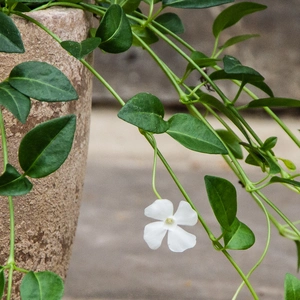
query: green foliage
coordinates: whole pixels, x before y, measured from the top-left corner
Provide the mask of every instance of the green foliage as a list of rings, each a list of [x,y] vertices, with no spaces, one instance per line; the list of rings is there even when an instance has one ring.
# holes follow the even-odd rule
[[[24,195],[30,192],[32,188],[32,183],[25,177],[20,174],[14,167],[7,163],[5,171],[0,177],[0,195],[3,196],[17,196]]]
[[[64,290],[63,280],[59,276],[54,273],[48,271],[40,272],[34,272],[30,271],[25,275],[23,279],[20,287],[21,299],[24,300],[58,300],[62,299]]]
[[[94,38],[89,38],[85,40],[80,43],[73,41],[65,41],[61,42],[61,46],[66,50],[73,56],[78,59],[82,59],[83,58],[94,50],[98,47],[101,41],[101,38],[93,37]]]
[[[300,280],[296,277],[291,274],[287,273],[285,277],[284,286],[285,293],[284,298],[284,300],[298,300],[300,297]]]
[[[300,107],[300,100],[285,98],[279,98],[272,97],[268,98],[263,98],[251,101],[247,106],[250,108],[272,107]]]
[[[167,29],[176,34],[180,34],[184,32],[184,26],[181,20],[177,14],[169,12],[170,13],[165,13],[158,16],[155,20],[158,23],[163,26]],[[161,32],[166,34],[167,32],[168,31],[162,30],[161,31]]]
[[[14,23],[9,16],[0,11],[0,52],[15,53],[24,53],[25,49],[21,38],[19,30],[17,28]]]
[[[126,16],[122,8],[118,4],[114,4],[109,7],[100,23],[95,36],[101,38],[101,42],[99,46],[104,51],[111,53],[118,53],[123,52],[127,50],[131,47],[132,43],[132,33],[129,21]]]
[[[57,170],[65,161],[71,149],[73,141],[76,125],[76,118],[74,114],[50,120],[38,125],[25,135],[21,142],[19,149],[19,163],[26,175],[33,178],[39,178],[47,176]]]
[[[227,154],[227,150],[224,146],[222,142],[217,136],[205,123],[194,117],[190,115],[186,114],[179,113],[172,116],[169,120],[169,127],[167,133],[173,138],[188,149],[199,152],[213,154]]]
[[[118,117],[125,121],[142,129],[154,133],[161,133],[165,132],[169,127],[169,123],[163,120],[164,114],[164,109],[163,105],[157,97],[151,94],[145,93],[140,93],[131,98],[122,109],[118,112]]]
[[[243,154],[242,149],[240,144],[240,140],[232,133],[226,130],[225,130],[219,129],[221,130],[216,130],[216,131],[221,139],[226,145],[237,159],[243,159]]]
[[[9,75],[8,82],[14,89],[27,96],[41,101],[54,102],[76,100],[78,97],[77,93],[66,76],[59,70],[50,64],[44,62],[32,61],[24,62],[14,67]]]
[[[179,8],[192,9],[208,8],[209,7],[216,6],[227,3],[233,2],[235,0],[200,0],[202,1],[196,0],[162,0],[164,6],[167,6]]]
[[[12,87],[8,82],[3,82],[1,83],[0,84],[0,105],[2,105],[14,115],[20,122],[25,123],[27,119],[31,106],[31,102],[28,96],[25,95],[20,92]]]
[[[204,177],[206,189],[210,204],[217,219],[221,227],[227,231],[231,231],[233,223],[236,219],[237,207],[237,196],[235,188],[228,180],[219,177],[209,176],[207,175]]]
[[[218,37],[222,31],[236,24],[241,19],[245,16],[253,13],[259,11],[263,10],[267,8],[267,6],[252,2],[240,2],[242,3],[237,3],[227,8],[220,13],[215,20],[213,24],[213,36]]]
[[[5,285],[5,277],[4,270],[2,267],[0,270],[0,298],[2,298],[4,293]]]
[[[246,35],[241,35],[233,37],[227,40],[223,45],[219,47],[222,51],[223,50],[238,43],[242,42],[255,37],[259,37],[259,35],[257,34],[244,34]]]

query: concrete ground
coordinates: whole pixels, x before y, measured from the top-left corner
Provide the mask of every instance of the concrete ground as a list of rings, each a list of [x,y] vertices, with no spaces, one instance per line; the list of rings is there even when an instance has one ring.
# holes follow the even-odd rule
[[[222,253],[215,251],[200,224],[188,230],[197,236],[197,246],[182,253],[172,253],[167,247],[165,239],[162,247],[154,251],[148,248],[143,239],[143,228],[151,220],[144,216],[143,209],[156,199],[151,187],[152,150],[136,128],[118,119],[114,108],[94,108],[92,116],[90,147],[85,186],[79,223],[66,284],[64,300],[160,300],[164,299],[181,300],[227,300],[232,298],[241,281]],[[168,135],[158,136],[158,145],[168,160],[208,224],[217,235],[219,229],[208,203],[203,181],[203,176],[207,174],[225,177],[237,187],[239,204],[238,217],[252,229],[256,236],[256,243],[250,250],[236,252],[230,252],[244,271],[248,272],[262,254],[265,245],[266,221],[264,216],[257,206],[241,187],[221,158],[210,156],[189,151],[173,141]],[[281,237],[273,229],[270,250],[261,266],[251,277],[251,281],[261,300],[276,300],[283,299],[283,282],[286,271],[296,275],[296,249],[294,243]],[[267,119],[252,115],[250,120],[254,127],[260,130],[262,139],[275,135],[279,136],[278,156],[287,157],[299,163],[300,157],[295,146],[287,140],[275,124]],[[286,189],[282,193],[279,185],[274,185],[266,191],[278,206],[293,220],[299,219],[298,196]],[[157,174],[157,188],[162,197],[169,199],[176,203],[182,199],[168,175],[159,163]],[[289,117],[284,119],[298,135],[299,118]],[[253,299],[244,287],[238,298],[244,300]],[[246,167],[251,177],[255,175],[255,167]]]

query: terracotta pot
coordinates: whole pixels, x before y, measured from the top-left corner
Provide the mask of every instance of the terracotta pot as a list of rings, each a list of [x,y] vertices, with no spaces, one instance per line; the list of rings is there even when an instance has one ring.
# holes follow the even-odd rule
[[[71,249],[76,228],[79,211],[86,165],[91,107],[92,85],[91,75],[83,65],[65,51],[43,31],[36,26],[20,18],[14,17],[15,22],[21,33],[26,51],[24,54],[6,54],[0,53],[0,80],[3,81],[8,75],[13,67],[19,63],[32,60],[45,61],[57,67],[69,78],[79,95],[79,100],[62,103],[50,103],[33,101],[30,115],[25,125],[16,120],[10,113],[4,110],[4,114],[9,150],[9,162],[19,169],[17,153],[21,138],[33,127],[43,121],[68,114],[77,114],[77,127],[72,150],[68,158],[60,169],[48,177],[36,180],[31,180],[35,186],[28,195],[14,198],[16,235],[16,250],[15,254],[17,266],[35,271],[48,270],[55,272],[65,278],[71,253]],[[90,26],[90,15],[87,15],[80,10],[61,8],[30,13],[31,16],[49,28],[63,40],[72,40],[81,41],[87,37]],[[9,254],[9,218],[7,198],[1,196],[0,209],[0,230],[1,234],[0,253],[0,265],[5,264]],[[22,276],[16,275],[14,279],[16,291],[12,299],[18,299],[18,285]],[[91,63],[92,55],[86,59]]]

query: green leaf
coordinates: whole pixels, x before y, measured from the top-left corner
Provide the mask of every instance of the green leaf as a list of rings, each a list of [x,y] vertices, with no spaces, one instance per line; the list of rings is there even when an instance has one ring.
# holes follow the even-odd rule
[[[63,281],[57,274],[47,271],[39,272],[35,272],[29,271],[24,277],[21,283],[20,289],[21,299],[24,300],[58,300],[62,299],[64,290],[64,286]]]
[[[0,52],[13,53],[24,53],[25,51],[24,47],[19,30],[18,29],[15,25],[11,18],[5,14],[1,12],[0,13]]]
[[[230,74],[236,74],[244,76],[242,77],[242,81],[244,82],[263,81],[264,79],[265,78],[252,68],[245,66],[242,65],[239,60],[231,56],[226,55],[223,59],[225,73]]]
[[[292,185],[298,187],[300,187],[300,182],[298,181],[293,180],[285,178],[282,178],[277,176],[273,176],[270,180],[269,182],[272,183],[283,183]]]
[[[101,38],[95,37],[93,38],[89,38],[85,40],[80,43],[73,41],[65,41],[61,42],[61,46],[71,54],[71,55],[80,60],[90,53],[99,46],[100,42],[101,42]]]
[[[125,3],[123,1],[119,1],[124,3],[122,6],[123,11],[127,14],[130,14],[138,8],[140,4],[141,0],[127,0]]]
[[[299,300],[300,298],[300,280],[296,277],[291,274],[287,273],[285,277],[284,286],[285,293],[284,300]]]
[[[267,107],[300,107],[300,100],[293,99],[287,98],[276,98],[272,97],[270,98],[263,98],[251,101],[247,106],[250,108]]]
[[[211,7],[216,6],[227,3],[233,2],[235,0],[200,0],[202,1],[196,0],[163,0],[163,6],[167,6],[179,8],[192,9],[198,9]]]
[[[245,250],[251,247],[255,242],[255,236],[251,229],[248,226],[241,222],[236,218],[235,219],[231,226],[230,225],[230,230],[227,230],[223,229],[223,235],[225,247],[224,246],[225,249],[238,250]]]
[[[5,287],[5,275],[4,270],[5,269],[1,268],[0,273],[0,299],[2,299],[4,293]]]
[[[158,23],[166,28],[172,32],[176,34],[180,34],[184,32],[184,27],[182,22],[178,15],[174,13],[168,12],[170,13],[165,13],[158,16],[155,20]],[[159,28],[161,32],[166,34],[167,33],[166,31]]]
[[[288,169],[294,171],[296,170],[296,168],[295,164],[291,161],[287,159],[279,158],[277,157],[278,160],[281,160]]]
[[[20,174],[14,167],[7,163],[5,171],[0,177],[0,195],[5,196],[17,196],[24,195],[30,192],[32,188],[32,185],[30,181],[25,177]]]
[[[47,63],[35,61],[27,61],[29,62],[24,62],[14,67],[10,73],[8,81],[10,85],[20,92],[29,97],[42,101],[53,102],[68,101],[78,99],[77,93],[66,76],[57,68]]]
[[[223,30],[234,25],[235,24],[241,19],[245,16],[252,13],[263,10],[267,8],[267,6],[256,3],[250,2],[242,2],[240,3],[236,3],[225,9],[217,16],[213,24],[213,33],[215,37],[218,37]]]
[[[232,230],[231,226],[236,219],[237,207],[237,196],[235,187],[228,181],[222,178],[211,176],[206,175],[204,178],[206,187],[206,189],[210,204],[217,219],[222,228],[228,231]]]
[[[139,93],[130,99],[122,108],[119,112],[118,115],[119,118],[144,130],[155,133],[161,133],[165,132],[169,127],[169,123],[163,120],[164,114],[164,109],[163,105],[159,99],[155,96],[151,94],[145,93]]]
[[[213,154],[227,154],[227,150],[220,139],[217,136],[207,125],[198,119],[188,114],[179,113],[172,116],[169,120],[169,128],[166,132],[174,139],[187,148],[199,152]]]
[[[221,130],[216,130],[219,136],[225,144],[226,144],[233,154],[237,159],[241,159],[243,158],[243,154],[242,149],[240,144],[240,140],[232,133],[226,130],[220,129]]]
[[[300,241],[296,240],[295,241],[297,253],[297,272],[299,272],[300,266]]]
[[[210,58],[201,52],[197,51],[193,51],[190,57],[196,64],[198,66],[201,68],[211,66],[215,66],[217,63],[218,59]],[[194,70],[195,68],[196,67],[192,64],[190,63],[189,62],[186,70]]]
[[[38,125],[25,135],[20,144],[19,151],[19,162],[26,175],[35,178],[39,178],[47,176],[57,170],[63,163],[66,159],[72,147],[73,140],[76,126],[76,115],[67,115],[67,116],[56,118]]]
[[[14,115],[18,120],[24,124],[25,123],[31,108],[31,102],[29,98],[18,91],[12,87],[9,83],[5,82],[1,82],[3,83],[0,83],[0,105],[2,105]]]
[[[243,84],[248,83],[246,82],[245,81],[245,76],[242,74],[228,74],[223,70],[219,70],[214,72],[209,75],[210,79],[214,81],[217,80],[225,80],[223,79],[237,80],[243,82]],[[250,81],[249,83],[254,86],[258,88],[264,92],[271,97],[273,97],[274,96],[272,91],[268,85],[265,82],[261,81]],[[250,77],[246,78],[249,79],[249,78]]]
[[[127,50],[131,47],[132,43],[132,33],[129,21],[126,16],[122,8],[118,4],[114,4],[109,7],[101,21],[99,26],[96,32],[96,37],[98,37],[102,40],[99,47],[103,50],[110,53],[119,53],[123,52]]]
[[[251,38],[258,37],[260,36],[257,34],[244,34],[246,35],[241,35],[233,37],[229,39],[221,46],[218,48],[223,50],[231,46],[236,44],[247,40]]]
[[[275,147],[275,146],[277,142],[277,137],[270,137],[266,139],[266,140],[261,147],[262,150],[267,151],[268,151]]]
[[[137,36],[141,39],[148,45],[155,43],[160,39],[151,31],[151,30],[146,27],[142,27],[139,25],[132,25],[131,29],[134,34],[133,37],[133,45],[136,46],[143,46],[136,36]]]

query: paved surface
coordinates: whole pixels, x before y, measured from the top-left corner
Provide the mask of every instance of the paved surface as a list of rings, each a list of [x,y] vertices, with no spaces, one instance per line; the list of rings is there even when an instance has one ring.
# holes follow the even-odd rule
[[[150,147],[134,127],[118,119],[114,109],[94,109],[92,117],[90,149],[83,201],[72,257],[67,280],[64,300],[134,300],[159,300],[163,299],[182,300],[224,300],[231,299],[240,282],[239,278],[221,253],[214,250],[200,225],[192,228],[197,237],[197,247],[180,254],[170,252],[164,242],[162,247],[155,251],[149,249],[143,240],[143,228],[150,220],[143,215],[144,208],[156,200],[151,188],[152,151]],[[211,160],[210,156],[188,151],[167,136],[158,136],[158,143],[160,147],[209,225],[218,233],[218,226],[209,207],[202,177],[207,174],[225,177],[235,184],[235,179],[228,168],[221,159]],[[274,230],[272,236],[271,249],[260,269],[253,274],[252,282],[262,300],[276,300],[283,299],[283,280],[286,272],[296,274],[295,245],[279,236]],[[238,217],[254,231],[257,239],[254,247],[244,252],[232,252],[233,256],[241,266],[245,272],[250,269],[260,256],[264,248],[265,218],[250,198],[246,194],[237,183],[239,206]],[[288,152],[292,159],[299,162],[299,157],[294,146],[281,137],[281,132],[276,125],[268,120],[253,116],[251,120],[256,129],[260,128],[262,139],[275,134],[280,136],[277,154],[282,157],[286,157]],[[284,212],[293,219],[299,218],[299,199],[287,190],[282,194],[275,184],[268,192],[278,205],[284,205]],[[162,196],[176,202],[182,199],[163,168],[159,165],[157,175],[157,189]],[[299,118],[288,117],[286,121],[296,134],[299,127]],[[244,288],[238,299],[247,300],[252,298]],[[255,176],[254,170],[249,166],[249,174]]]

